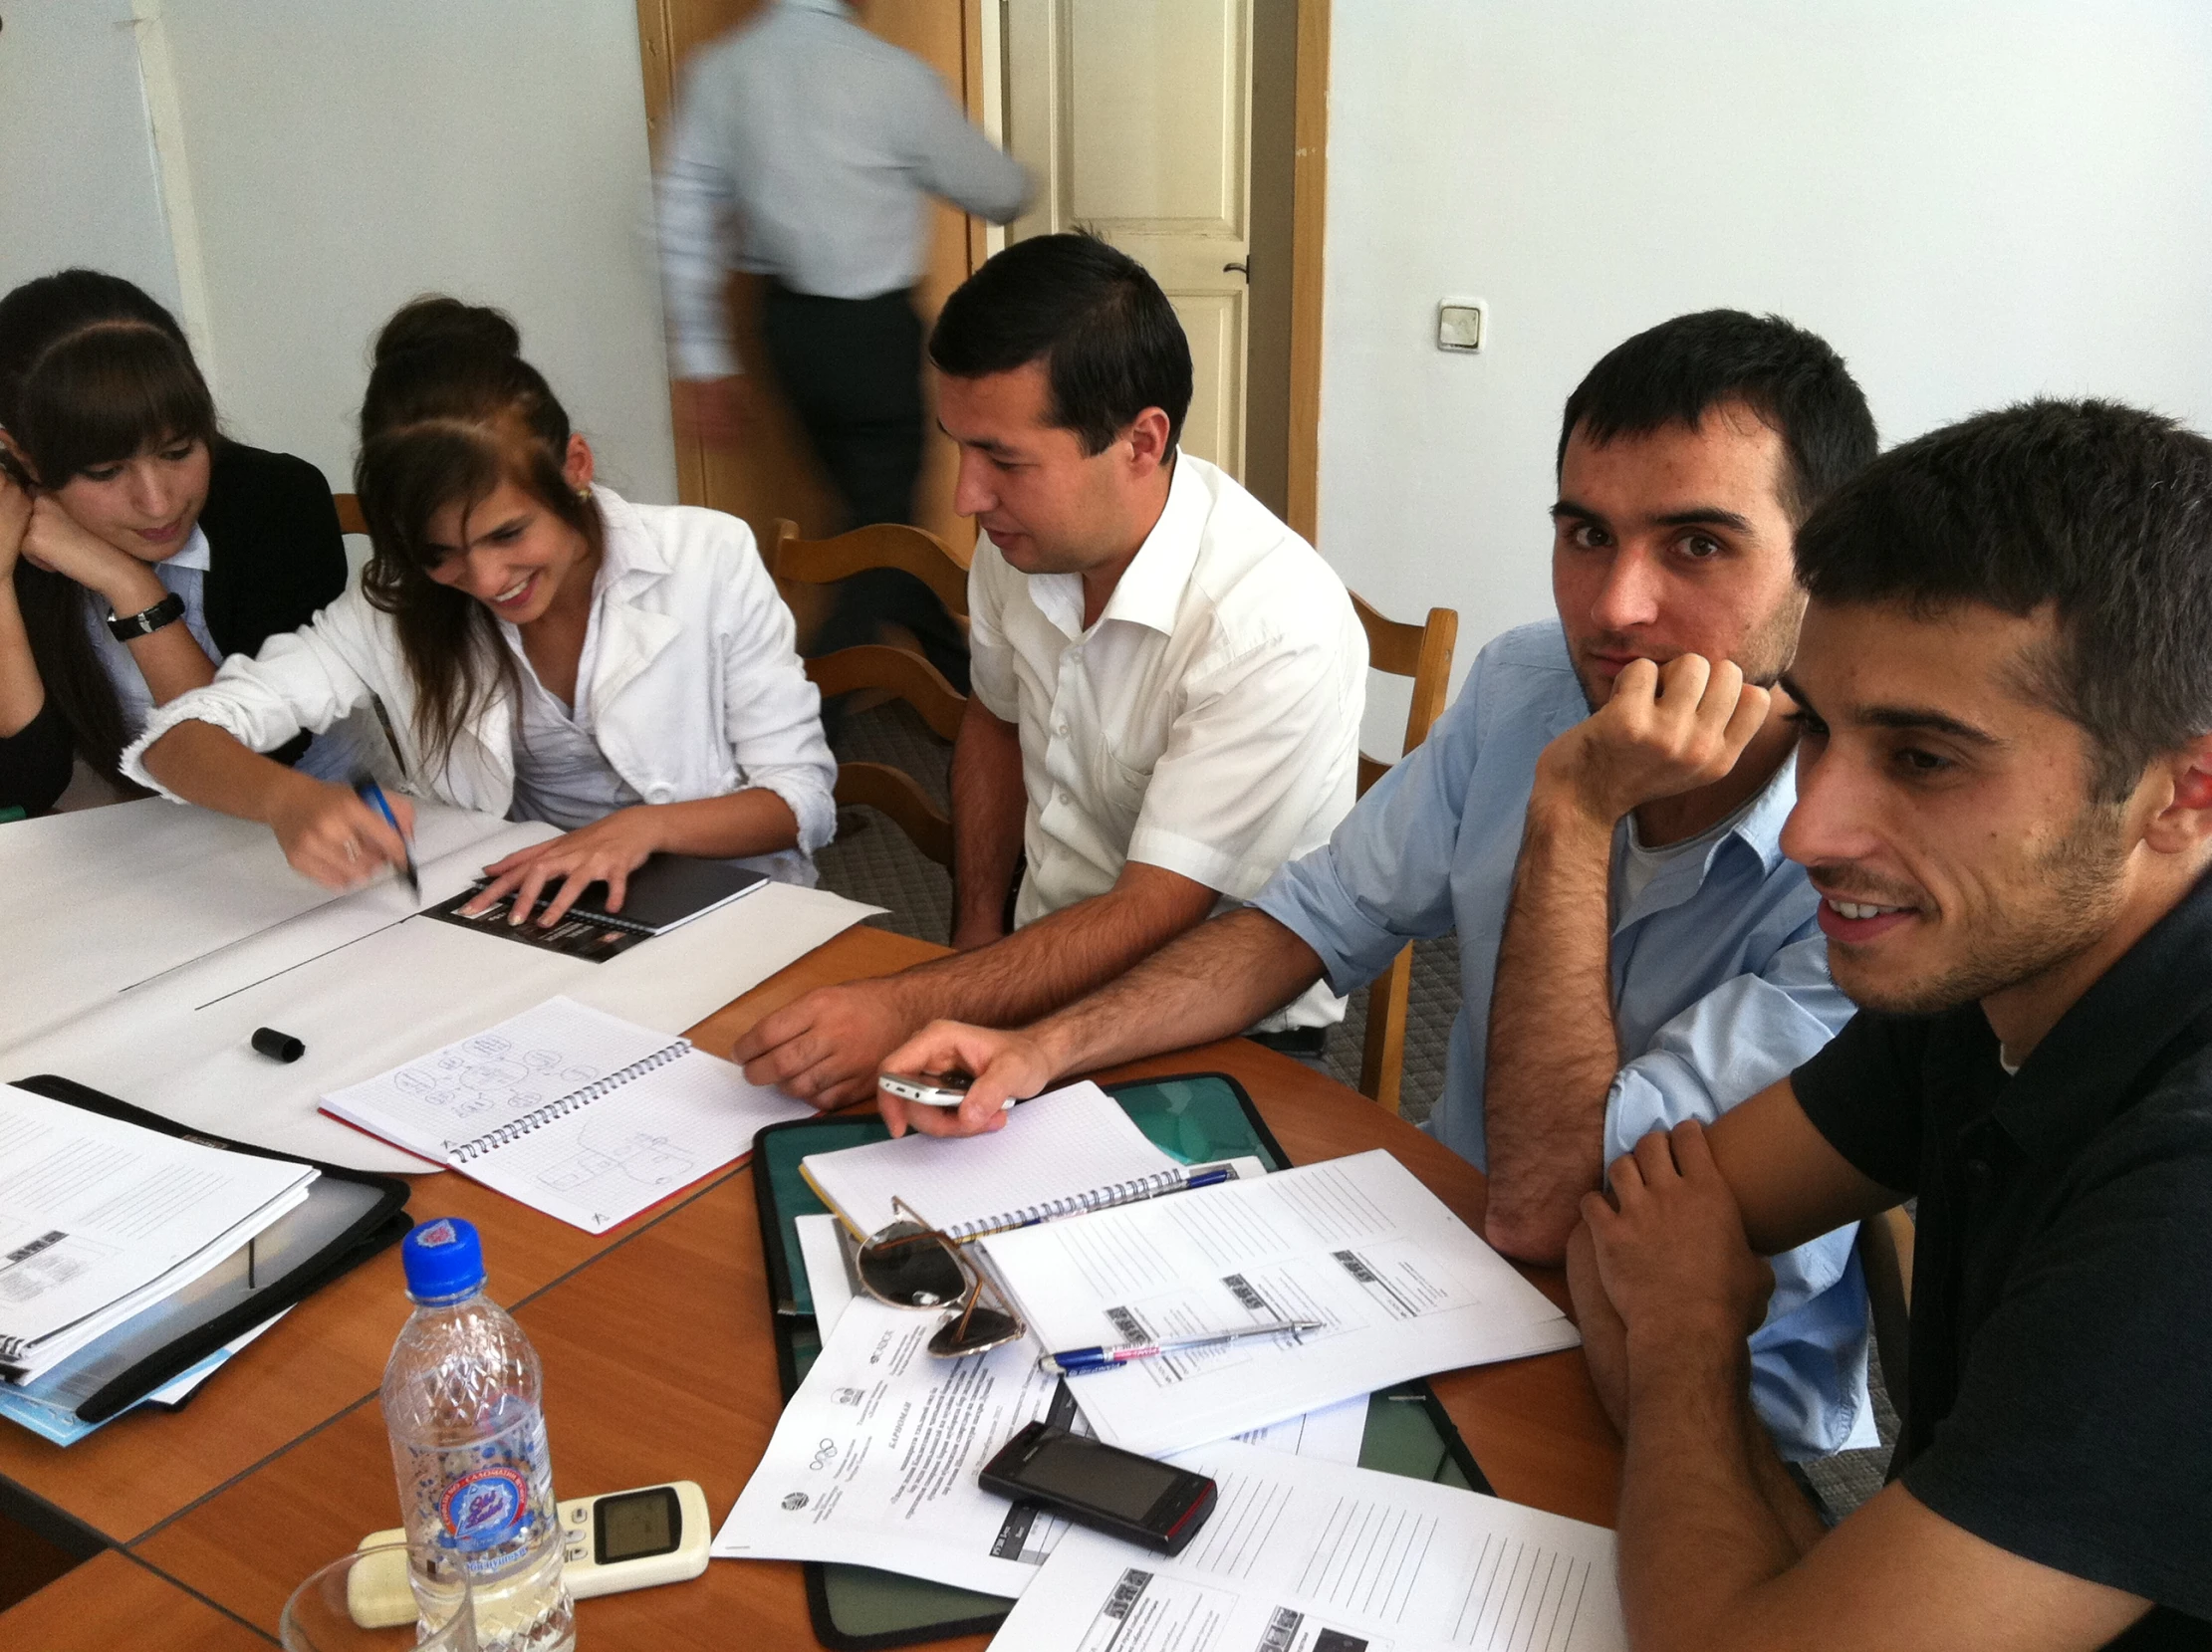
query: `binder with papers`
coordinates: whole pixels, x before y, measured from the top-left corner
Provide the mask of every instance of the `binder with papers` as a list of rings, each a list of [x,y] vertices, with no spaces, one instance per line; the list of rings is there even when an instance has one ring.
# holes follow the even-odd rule
[[[209,1138],[65,1078],[39,1074],[0,1087],[0,1360],[9,1412],[32,1404],[81,1425],[102,1422],[149,1395],[404,1234],[408,1185],[393,1178],[349,1171]]]

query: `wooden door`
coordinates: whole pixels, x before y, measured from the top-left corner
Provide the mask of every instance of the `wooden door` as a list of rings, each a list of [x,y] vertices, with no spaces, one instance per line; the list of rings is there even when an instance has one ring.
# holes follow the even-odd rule
[[[1186,449],[1242,475],[1248,308],[1251,0],[1005,0],[1007,148],[1041,179],[1040,199],[1010,231],[1010,239],[1080,227],[1092,230],[1143,263],[1159,282],[1181,319],[1192,350],[1195,391],[1182,438]]]
[[[772,542],[775,519],[790,516],[811,537],[841,528],[835,496],[814,462],[802,430],[778,397],[770,420],[740,452],[713,451],[679,433],[676,439],[680,500],[705,505],[746,518],[764,545]],[[978,118],[982,102],[977,0],[866,0],[858,11],[867,29],[925,61],[941,75],[956,101]],[[647,118],[656,158],[683,60],[692,50],[750,18],[762,0],[637,0]],[[947,296],[981,259],[982,237],[959,210],[937,203],[933,247],[915,299],[926,326]],[[974,524],[951,510],[957,451],[931,420],[916,498],[916,522],[959,547],[973,544]],[[734,336],[746,369],[770,380],[757,333],[760,278],[738,275],[730,283]],[[807,589],[789,593],[805,603]]]

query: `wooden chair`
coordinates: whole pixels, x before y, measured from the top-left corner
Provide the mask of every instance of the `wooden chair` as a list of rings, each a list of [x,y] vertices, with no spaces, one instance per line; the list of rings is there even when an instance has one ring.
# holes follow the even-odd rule
[[[1402,747],[1408,754],[1423,741],[1445,704],[1458,624],[1457,610],[1433,606],[1422,625],[1388,620],[1353,592],[1352,601],[1366,633],[1371,669],[1412,679],[1411,700]],[[1408,944],[1370,986],[1359,1089],[1395,1114],[1399,1109],[1412,952]],[[1390,766],[1359,753],[1357,791],[1362,797]]]
[[[357,495],[350,493],[338,493],[333,496],[343,535],[367,535],[369,530]]]
[[[968,557],[922,529],[896,525],[872,525],[822,541],[802,540],[795,522],[780,519],[768,566],[775,579],[820,586],[874,568],[898,568],[924,581],[960,621],[966,619]],[[967,701],[918,651],[884,644],[867,644],[841,649],[806,662],[808,674],[827,698],[862,690],[882,690],[908,703],[941,739],[955,738]],[[867,805],[890,817],[926,856],[949,870],[953,861],[951,821],[914,777],[893,766],[870,762],[841,763],[833,796],[841,806]]]

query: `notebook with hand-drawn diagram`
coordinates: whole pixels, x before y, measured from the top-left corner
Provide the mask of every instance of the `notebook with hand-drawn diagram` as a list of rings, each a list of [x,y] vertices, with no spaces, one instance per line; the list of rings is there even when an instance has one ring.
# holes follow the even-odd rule
[[[324,1111],[590,1232],[603,1233],[678,1189],[746,1156],[760,1127],[813,1114],[811,1107],[746,1081],[732,1064],[671,1037],[558,996],[506,1022],[323,1098]]]

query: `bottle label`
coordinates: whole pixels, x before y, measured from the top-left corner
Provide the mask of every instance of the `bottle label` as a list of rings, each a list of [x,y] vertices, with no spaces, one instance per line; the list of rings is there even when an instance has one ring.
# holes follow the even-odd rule
[[[529,1483],[517,1469],[506,1466],[494,1466],[473,1471],[453,1481],[440,1500],[439,1512],[454,1546],[465,1553],[493,1546],[514,1537],[529,1512]]]

